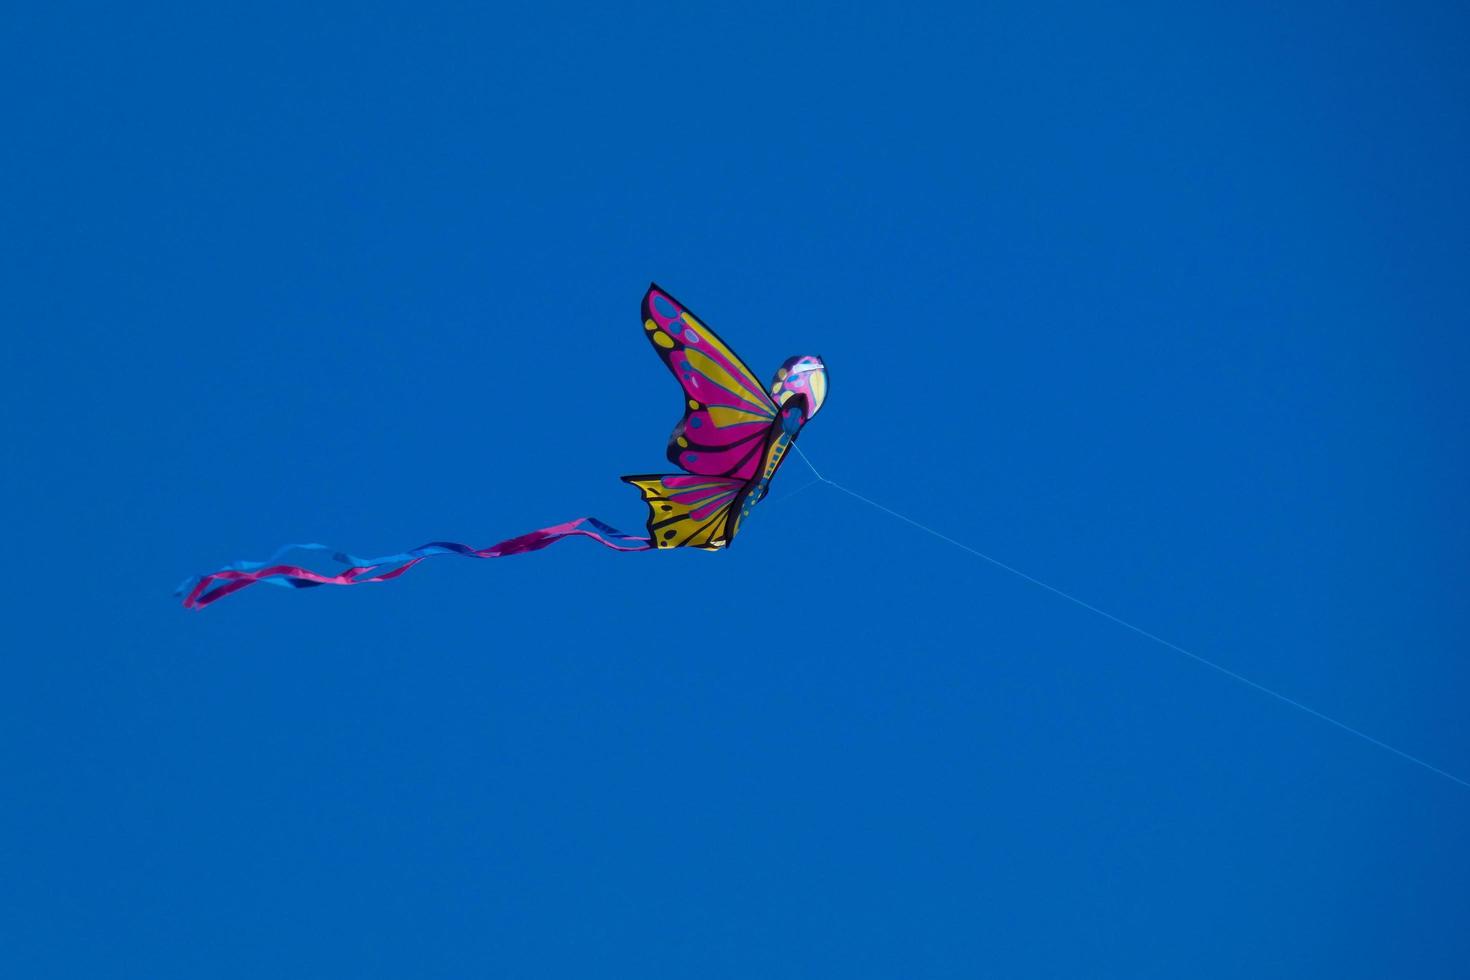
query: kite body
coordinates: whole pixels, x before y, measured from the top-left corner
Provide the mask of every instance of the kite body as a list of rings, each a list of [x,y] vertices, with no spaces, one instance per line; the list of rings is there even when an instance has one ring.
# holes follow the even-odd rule
[[[187,608],[200,608],[258,581],[292,588],[384,582],[398,577],[426,558],[449,554],[491,559],[538,550],[571,536],[587,537],[616,551],[646,551],[686,547],[712,551],[728,547],[754,507],[760,502],[801,430],[820,408],[828,392],[826,370],[820,358],[808,355],[789,358],[777,371],[768,389],[711,329],[655,284],[649,287],[642,304],[643,331],[684,392],[683,416],[670,437],[666,456],[683,472],[622,477],[640,490],[649,510],[646,538],[629,535],[589,516],[538,530],[480,549],[449,542],[434,542],[400,554],[366,560],[316,544],[287,546],[269,562],[239,562],[208,575],[189,578],[177,591]],[[278,562],[290,551],[327,552],[346,568],[330,574]]]

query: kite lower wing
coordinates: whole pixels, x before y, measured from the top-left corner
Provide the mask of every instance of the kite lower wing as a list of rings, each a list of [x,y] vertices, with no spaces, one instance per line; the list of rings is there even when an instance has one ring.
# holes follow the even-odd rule
[[[743,480],[716,477],[671,474],[667,475],[625,476],[623,480],[639,488],[649,508],[647,527],[651,543],[660,549],[689,547],[712,551],[727,547],[733,538],[735,527],[731,519],[734,507],[749,484]]]
[[[474,558],[497,558],[540,550],[567,537],[584,536],[617,551],[646,551],[652,548],[649,539],[626,534],[594,518],[583,518],[537,530],[482,549],[451,542],[433,542],[396,555],[365,560],[318,544],[290,545],[282,549],[268,562],[238,562],[214,573],[187,579],[176,591],[186,608],[202,608],[225,596],[258,582],[296,588],[307,588],[322,585],[354,585],[388,581],[398,577],[426,558],[450,554]],[[349,566],[337,574],[327,575],[278,561],[292,551],[332,551],[333,560]]]

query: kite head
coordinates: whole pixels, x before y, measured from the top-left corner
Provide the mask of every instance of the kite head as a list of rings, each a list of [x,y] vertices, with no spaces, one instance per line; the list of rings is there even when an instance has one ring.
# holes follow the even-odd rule
[[[804,355],[789,358],[778,370],[770,388],[772,397],[783,408],[790,400],[799,395],[806,401],[802,422],[809,421],[819,411],[827,392],[827,375],[825,366],[821,358],[814,355]]]

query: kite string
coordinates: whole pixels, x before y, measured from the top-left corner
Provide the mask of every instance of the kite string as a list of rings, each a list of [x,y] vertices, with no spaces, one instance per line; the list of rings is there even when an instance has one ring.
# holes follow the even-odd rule
[[[1135,625],[898,512],[826,477],[818,470],[797,444],[793,446],[819,482],[824,483],[864,503],[1087,610],[1118,625],[1210,668],[1236,681],[1278,700],[1463,786],[1470,788],[1470,782],[1290,697]]]

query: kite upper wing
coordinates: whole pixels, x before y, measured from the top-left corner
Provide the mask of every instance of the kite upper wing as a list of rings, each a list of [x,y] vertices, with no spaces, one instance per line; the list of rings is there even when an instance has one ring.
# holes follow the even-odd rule
[[[756,476],[768,431],[779,410],[756,377],[717,335],[654,283],[649,288],[642,303],[643,327],[652,344],[686,392],[685,415],[672,433],[667,450],[668,459],[686,471],[698,475],[748,480]]]

